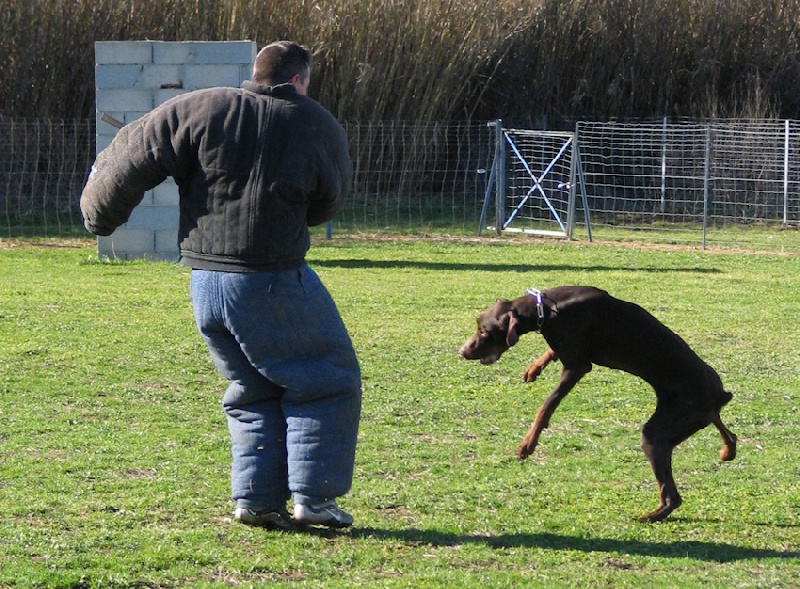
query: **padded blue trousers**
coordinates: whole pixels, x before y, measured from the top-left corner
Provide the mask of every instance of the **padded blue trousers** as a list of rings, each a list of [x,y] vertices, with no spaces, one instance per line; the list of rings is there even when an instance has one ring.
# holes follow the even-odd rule
[[[268,509],[284,506],[291,495],[294,503],[310,503],[339,497],[351,489],[361,403],[361,383],[360,370],[351,340],[332,298],[316,273],[306,265],[298,269],[278,272],[234,273],[192,270],[190,289],[196,325],[206,342],[214,364],[230,383],[223,397],[223,407],[227,420],[232,446],[231,489],[238,507]]]

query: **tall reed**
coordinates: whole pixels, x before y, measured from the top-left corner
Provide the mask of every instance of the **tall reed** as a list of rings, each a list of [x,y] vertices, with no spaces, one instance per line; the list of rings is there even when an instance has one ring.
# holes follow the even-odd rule
[[[400,120],[422,122],[501,118],[515,124],[560,126],[578,118],[678,116],[683,117],[800,117],[800,81],[799,0],[291,0],[249,0],[4,0],[0,5],[0,116],[75,118],[93,114],[94,41],[150,39],[167,40],[214,40],[253,39],[261,45],[278,38],[293,38],[309,46],[317,55],[312,94],[344,121]]]

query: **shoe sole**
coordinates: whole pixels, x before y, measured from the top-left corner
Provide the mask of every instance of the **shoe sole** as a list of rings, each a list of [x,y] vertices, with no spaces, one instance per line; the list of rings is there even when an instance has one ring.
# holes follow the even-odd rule
[[[347,528],[352,526],[352,523],[340,522],[335,519],[323,521],[319,521],[299,520],[296,519],[295,521],[298,525],[307,526],[311,525],[320,526],[337,529],[342,529]]]
[[[297,528],[295,524],[279,515],[276,515],[268,519],[264,516],[251,516],[247,515],[243,516],[237,513],[234,517],[235,520],[244,525],[263,528],[276,531],[295,531]]]
[[[326,519],[318,519],[320,520],[305,518],[299,518],[295,516],[294,520],[297,524],[304,525],[313,525],[339,529],[346,528],[352,526],[352,520],[348,522],[343,522],[337,519],[336,517],[331,515]],[[312,516],[321,515],[312,511]]]

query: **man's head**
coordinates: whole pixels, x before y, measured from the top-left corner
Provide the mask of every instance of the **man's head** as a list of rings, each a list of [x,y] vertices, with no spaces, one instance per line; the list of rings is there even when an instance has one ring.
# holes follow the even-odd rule
[[[312,58],[311,54],[305,47],[290,41],[276,41],[266,46],[260,50],[256,57],[253,69],[253,82],[267,86],[289,83],[294,85],[299,94],[305,95],[310,78],[310,73]]]

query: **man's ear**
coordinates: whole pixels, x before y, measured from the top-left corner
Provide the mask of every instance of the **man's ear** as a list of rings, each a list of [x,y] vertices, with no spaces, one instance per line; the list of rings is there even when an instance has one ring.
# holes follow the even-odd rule
[[[516,310],[512,309],[508,315],[507,339],[506,344],[510,347],[514,346],[518,342],[519,338],[517,331],[517,327],[519,323],[519,318]]]

